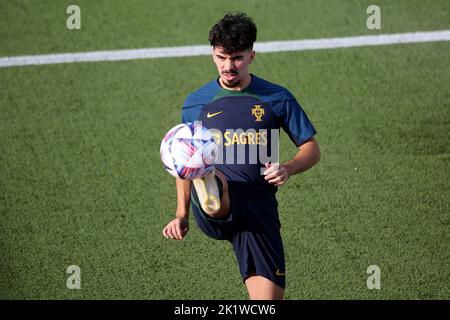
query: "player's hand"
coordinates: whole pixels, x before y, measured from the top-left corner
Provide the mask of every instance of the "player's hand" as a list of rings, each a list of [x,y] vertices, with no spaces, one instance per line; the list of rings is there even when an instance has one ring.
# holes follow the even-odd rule
[[[264,171],[265,179],[267,182],[276,186],[280,186],[286,183],[290,176],[285,166],[281,164],[277,163],[265,163],[266,170]]]
[[[182,240],[185,236],[189,229],[189,223],[187,218],[181,217],[176,217],[171,221],[167,224],[163,230],[163,236],[166,238],[170,238],[176,240]]]

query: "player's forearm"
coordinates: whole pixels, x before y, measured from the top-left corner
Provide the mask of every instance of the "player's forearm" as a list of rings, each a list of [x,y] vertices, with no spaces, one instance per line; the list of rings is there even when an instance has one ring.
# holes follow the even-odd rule
[[[288,172],[289,175],[294,175],[305,171],[309,169],[319,162],[320,158],[320,150],[317,142],[313,139],[309,141],[302,145],[297,153],[294,158],[290,160],[283,164]]]
[[[177,205],[176,216],[181,217],[185,217],[187,218],[189,214],[190,198],[191,184],[193,183],[189,180],[185,180],[177,178],[176,180],[177,198]]]

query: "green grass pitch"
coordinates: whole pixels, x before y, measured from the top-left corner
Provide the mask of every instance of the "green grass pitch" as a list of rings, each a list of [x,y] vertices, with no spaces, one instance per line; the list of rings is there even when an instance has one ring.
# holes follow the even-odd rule
[[[180,121],[180,110],[186,95],[217,75],[209,56],[163,59],[0,68],[0,299],[247,299],[230,244],[206,238],[191,219],[191,231],[182,243],[162,238],[162,227],[175,215],[175,180],[164,171],[159,158],[159,144],[165,132]],[[287,299],[450,299],[450,90],[450,42],[427,43],[282,53],[258,54],[250,71],[293,91],[317,129],[323,160],[312,170],[294,177],[277,192],[287,261]],[[82,30],[69,32],[65,26],[67,1],[42,1],[0,1],[0,57],[21,55],[200,44],[206,44],[209,29],[225,12],[243,10],[256,20],[260,41],[331,37],[449,29],[449,1],[380,1],[382,30],[366,30],[366,9],[372,1],[167,1],[80,1]],[[81,290],[69,290],[66,286],[68,265],[81,267]],[[369,290],[366,285],[369,265],[381,267],[381,290]],[[287,160],[294,154],[295,148],[283,134],[281,159]]]

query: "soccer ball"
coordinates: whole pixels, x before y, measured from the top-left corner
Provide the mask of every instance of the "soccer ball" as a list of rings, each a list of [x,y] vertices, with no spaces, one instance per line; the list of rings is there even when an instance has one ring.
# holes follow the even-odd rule
[[[200,178],[211,172],[214,168],[218,150],[212,134],[199,121],[192,123],[183,123],[175,126],[166,133],[161,143],[160,150],[160,156],[166,170],[173,176],[178,178],[191,180]]]

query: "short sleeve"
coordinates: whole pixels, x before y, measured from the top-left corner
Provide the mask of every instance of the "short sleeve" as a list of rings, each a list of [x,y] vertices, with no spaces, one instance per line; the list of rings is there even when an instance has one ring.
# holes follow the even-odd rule
[[[188,96],[184,103],[182,110],[182,114],[181,119],[182,123],[194,122],[195,121],[199,120],[200,116],[201,108],[197,105],[192,102],[191,96]]]
[[[317,132],[304,111],[293,95],[288,92],[283,100],[280,104],[278,112],[281,119],[283,129],[294,143],[297,147],[301,145],[314,136]]]

